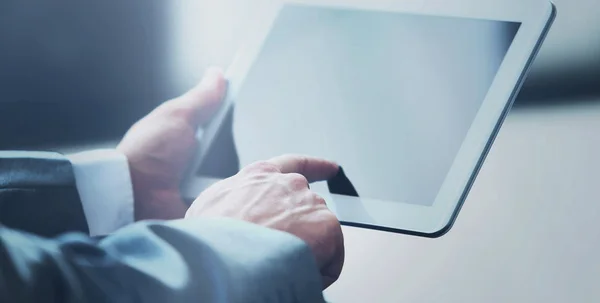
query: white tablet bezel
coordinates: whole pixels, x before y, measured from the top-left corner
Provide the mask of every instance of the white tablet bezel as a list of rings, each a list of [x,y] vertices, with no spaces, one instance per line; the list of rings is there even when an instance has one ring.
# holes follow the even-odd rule
[[[182,187],[183,195],[187,197],[194,197],[202,190],[218,180],[196,176],[196,173],[207,153],[226,115],[258,54],[281,7],[287,3],[328,7],[334,7],[418,14],[519,22],[521,25],[504,59],[481,107],[432,206],[425,206],[414,204],[365,198],[359,198],[320,193],[325,199],[342,224],[430,237],[438,237],[446,233],[451,227],[494,139],[518,92],[529,68],[556,14],[556,9],[550,1],[519,1],[515,3],[510,1],[455,0],[364,1],[344,0],[293,0],[274,5],[249,32],[248,41],[226,72],[226,77],[229,83],[228,93],[223,105],[211,123],[200,133],[199,150],[191,165]]]

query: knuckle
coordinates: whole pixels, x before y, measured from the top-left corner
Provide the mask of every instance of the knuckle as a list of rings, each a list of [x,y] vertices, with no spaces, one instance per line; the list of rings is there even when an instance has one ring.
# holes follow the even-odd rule
[[[162,104],[156,108],[155,113],[160,116],[171,119],[181,120],[188,121],[193,116],[194,112],[191,108],[179,104],[178,100],[174,99],[166,102]]]
[[[288,174],[289,182],[292,188],[295,189],[304,189],[308,188],[308,180],[303,175],[295,173],[290,173],[292,174]]]
[[[311,199],[315,205],[322,205],[326,206],[326,202],[324,198],[317,194],[313,192],[311,192]]]
[[[184,121],[180,119],[175,119],[177,120],[173,120],[170,124],[170,127],[178,134],[180,134],[180,136],[185,136],[186,138],[191,136],[195,136],[194,129],[191,127]]]
[[[299,170],[303,172],[306,172],[309,160],[308,157],[304,156],[297,156],[298,162]]]
[[[195,113],[190,109],[189,108],[174,106],[172,110],[170,111],[169,116],[173,119],[177,120],[188,121],[192,120]]]
[[[181,119],[171,119],[168,118],[156,121],[153,127],[156,128],[156,131],[163,134],[173,136],[177,136],[179,141],[177,142],[180,144],[188,144],[195,140],[195,134],[196,130],[188,124],[185,120]]]
[[[246,167],[244,170],[248,172],[257,172],[274,173],[278,173],[280,172],[276,165],[267,161],[259,161],[254,163],[253,163]]]

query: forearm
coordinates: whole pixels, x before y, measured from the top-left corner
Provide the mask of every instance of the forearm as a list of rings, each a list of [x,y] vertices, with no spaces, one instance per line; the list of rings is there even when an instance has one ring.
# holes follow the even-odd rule
[[[104,302],[322,302],[320,276],[309,248],[300,240],[290,235],[242,222],[224,219],[138,223],[125,228],[97,243],[82,235],[67,235],[54,240],[44,239],[6,228],[0,227],[0,302],[65,302],[69,301]]]

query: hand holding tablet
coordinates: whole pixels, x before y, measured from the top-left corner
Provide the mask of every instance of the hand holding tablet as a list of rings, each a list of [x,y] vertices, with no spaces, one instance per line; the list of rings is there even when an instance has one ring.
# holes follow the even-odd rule
[[[185,196],[193,197],[215,181],[197,173],[235,101],[233,132],[241,166],[283,154],[303,154],[335,160],[340,163],[359,196],[333,193],[324,183],[310,187],[324,198],[342,224],[430,237],[441,236],[450,229],[496,135],[555,16],[555,8],[551,3],[542,1],[524,1],[517,9],[500,1],[493,3],[472,0],[384,2],[333,1],[287,1],[265,19],[227,72],[230,87],[227,98],[218,115],[205,130],[199,143],[199,151],[182,187]]]

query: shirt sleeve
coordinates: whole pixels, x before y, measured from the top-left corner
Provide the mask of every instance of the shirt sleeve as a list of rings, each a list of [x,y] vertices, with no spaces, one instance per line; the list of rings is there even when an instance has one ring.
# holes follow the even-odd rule
[[[72,165],[76,181],[76,185],[87,221],[91,236],[107,235],[134,221],[134,198],[129,168],[127,158],[117,150],[105,149],[78,153],[67,156]]]

